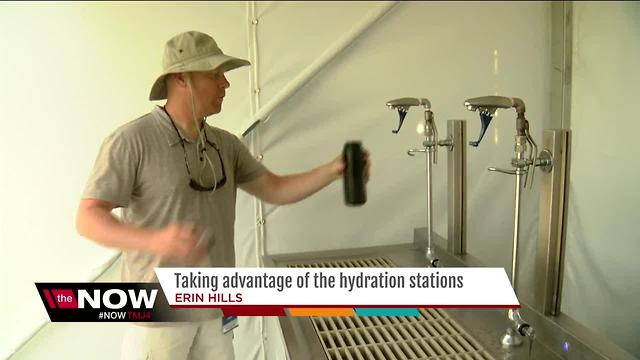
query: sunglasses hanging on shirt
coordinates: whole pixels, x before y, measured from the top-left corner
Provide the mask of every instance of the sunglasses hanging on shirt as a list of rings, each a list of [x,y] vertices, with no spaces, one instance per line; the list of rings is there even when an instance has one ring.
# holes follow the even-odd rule
[[[193,178],[192,173],[189,166],[186,149],[183,138],[180,134],[177,127],[169,114],[164,107],[161,107],[170,120],[180,140],[184,155],[186,169],[190,179],[189,186],[191,189],[201,192],[212,192],[226,184],[226,176],[223,162],[220,150],[216,144],[209,141],[206,136],[206,131],[204,131],[205,145],[200,150],[198,155],[201,161],[206,161],[208,162],[215,180],[215,173],[213,165],[208,156],[206,150],[206,144],[214,148],[218,155],[222,171],[222,177],[219,181],[215,182],[213,186],[206,186],[200,181]]]

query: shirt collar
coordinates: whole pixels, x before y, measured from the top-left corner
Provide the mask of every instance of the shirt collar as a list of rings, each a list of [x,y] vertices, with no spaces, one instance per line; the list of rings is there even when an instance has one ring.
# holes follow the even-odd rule
[[[171,120],[164,110],[159,106],[154,106],[152,113],[158,125],[163,132],[167,140],[168,147],[174,146],[180,143],[180,136],[186,143],[195,143],[187,137],[185,137],[181,130],[173,125]],[[211,126],[205,123],[205,125],[203,129],[206,133],[208,141],[217,145],[218,145],[212,130]],[[176,134],[176,128],[179,131]]]

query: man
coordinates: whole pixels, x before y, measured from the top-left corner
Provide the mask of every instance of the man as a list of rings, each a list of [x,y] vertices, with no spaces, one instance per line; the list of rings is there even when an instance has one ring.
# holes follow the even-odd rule
[[[167,100],[165,106],[155,108],[149,113],[118,128],[103,143],[79,205],[76,222],[77,229],[80,234],[103,245],[121,249],[123,253],[122,279],[131,282],[157,282],[153,267],[211,266],[230,267],[235,265],[233,238],[236,189],[241,189],[269,203],[288,204],[302,200],[340,178],[344,167],[341,156],[308,172],[281,177],[269,171],[255,159],[237,137],[225,131],[206,124],[206,117],[220,112],[229,84],[224,72],[243,66],[250,65],[248,61],[225,55],[210,36],[190,30],[167,41],[163,59],[163,72],[151,89],[150,100]],[[231,335],[222,333],[220,311],[213,309],[181,309],[184,323],[132,325],[124,339],[122,357],[128,359],[233,359]],[[115,208],[122,208],[123,219],[116,219],[110,213]],[[367,155],[366,175],[370,167]]]

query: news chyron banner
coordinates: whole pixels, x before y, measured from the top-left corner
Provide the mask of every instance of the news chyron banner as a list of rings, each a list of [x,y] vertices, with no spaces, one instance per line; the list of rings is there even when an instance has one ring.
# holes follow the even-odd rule
[[[142,284],[138,283],[79,283],[37,284],[40,295],[52,321],[130,321],[135,322],[188,321],[190,314],[207,310],[221,311],[225,316],[419,316],[418,308],[520,308],[519,303],[503,268],[155,268],[159,283]]]
[[[136,283],[102,282],[100,283],[36,283],[36,287],[50,318],[51,322],[97,322],[108,321],[131,322],[167,322],[180,321],[179,316],[176,316],[170,307],[159,283]]]

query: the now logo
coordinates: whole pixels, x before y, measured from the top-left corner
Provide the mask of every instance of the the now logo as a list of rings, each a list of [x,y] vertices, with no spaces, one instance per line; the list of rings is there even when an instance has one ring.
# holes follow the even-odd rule
[[[91,294],[86,289],[78,289],[77,308],[85,308],[87,304],[90,308],[98,309],[104,307],[111,309],[121,309],[130,304],[133,309],[153,309],[158,290],[154,289],[149,290],[143,289],[127,289],[126,293],[123,289],[109,289],[103,292],[99,289],[93,289]]]

